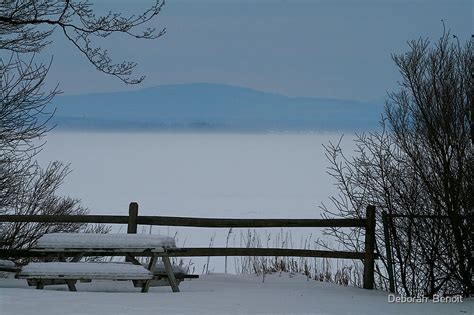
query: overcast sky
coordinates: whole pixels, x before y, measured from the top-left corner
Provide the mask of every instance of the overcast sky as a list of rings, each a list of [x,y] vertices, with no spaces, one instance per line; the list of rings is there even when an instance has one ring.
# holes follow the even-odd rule
[[[399,77],[391,58],[391,53],[400,53],[407,50],[407,40],[425,36],[435,40],[442,34],[442,18],[450,30],[464,41],[471,37],[473,8],[470,0],[423,1],[379,0],[346,1],[323,0],[168,0],[156,23],[156,27],[167,27],[167,35],[155,41],[138,40],[122,37],[114,37],[105,44],[117,61],[128,57],[138,62],[137,75],[143,74],[147,76],[146,81],[140,86],[126,86],[117,79],[98,73],[74,49],[70,44],[56,36],[54,44],[44,54],[54,54],[54,62],[49,79],[60,84],[61,89],[67,94],[77,94],[139,88],[164,84],[199,82],[213,82],[242,86],[294,96],[308,96],[366,100],[378,100],[384,97],[387,91],[396,87],[396,82]],[[131,13],[136,13],[154,1],[96,0],[98,10],[107,9]]]

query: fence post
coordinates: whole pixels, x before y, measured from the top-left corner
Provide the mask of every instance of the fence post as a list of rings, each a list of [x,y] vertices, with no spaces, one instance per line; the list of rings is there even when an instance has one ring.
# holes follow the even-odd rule
[[[129,216],[127,229],[127,233],[130,234],[136,234],[137,232],[137,225],[138,207],[138,203],[134,202],[131,202],[129,205]]]
[[[374,289],[374,263],[375,257],[374,253],[375,247],[375,229],[376,223],[375,210],[375,206],[369,205],[366,210],[366,216],[365,239],[365,257],[364,264],[363,287],[365,289]]]
[[[127,230],[127,234],[136,234],[137,232],[137,225],[138,207],[138,203],[132,201],[129,205],[129,214]],[[128,262],[132,262],[132,261],[129,257],[125,257],[125,261]]]
[[[392,254],[390,241],[390,237],[388,225],[388,215],[386,211],[382,211],[382,218],[384,233],[385,245],[386,253],[387,265],[387,269],[389,280],[389,292],[394,293],[395,293],[395,289],[394,278],[393,269]]]

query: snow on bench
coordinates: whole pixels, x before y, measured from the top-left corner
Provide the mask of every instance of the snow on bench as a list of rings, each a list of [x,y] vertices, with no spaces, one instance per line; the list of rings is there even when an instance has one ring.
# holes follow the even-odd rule
[[[19,269],[19,267],[16,267],[15,263],[9,260],[1,260],[0,258],[0,273],[3,272],[17,272]]]
[[[9,260],[1,260],[0,258],[0,267],[11,268],[15,268],[15,263]]]
[[[38,241],[35,247],[37,249],[119,249],[123,250],[132,249],[169,248],[173,248],[176,247],[174,238],[161,235],[135,234],[113,234],[77,233],[50,233],[42,236]]]
[[[118,263],[104,263],[78,262],[74,263],[68,262],[44,262],[40,263],[30,263],[23,267],[18,277],[20,278],[41,279],[80,279],[111,280],[147,280],[153,278],[153,274],[143,266],[130,264]]]

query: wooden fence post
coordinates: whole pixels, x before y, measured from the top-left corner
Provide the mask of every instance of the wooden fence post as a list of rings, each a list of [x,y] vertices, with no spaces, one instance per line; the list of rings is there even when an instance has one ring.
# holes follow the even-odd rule
[[[127,234],[136,234],[137,232],[137,225],[138,207],[138,203],[132,201],[129,205],[129,213],[127,230]],[[128,257],[125,257],[125,261],[128,262],[132,262],[132,259]]]
[[[388,215],[386,211],[382,211],[382,219],[384,231],[385,246],[386,252],[387,265],[387,269],[389,280],[389,292],[394,293],[395,293],[395,286],[393,269],[392,254],[391,247],[389,230],[388,223]]]
[[[127,233],[130,234],[136,234],[137,232],[137,225],[138,207],[138,203],[134,202],[131,202],[129,205],[129,216],[127,229]]]
[[[374,252],[375,248],[375,231],[376,221],[375,210],[375,206],[369,205],[366,210],[366,217],[365,240],[365,257],[364,264],[363,287],[365,289],[374,289],[374,264],[375,256]]]

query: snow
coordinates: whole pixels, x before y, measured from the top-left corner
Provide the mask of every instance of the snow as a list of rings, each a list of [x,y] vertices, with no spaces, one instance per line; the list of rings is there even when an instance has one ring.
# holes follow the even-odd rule
[[[94,275],[95,278],[100,277],[104,279],[130,279],[130,277],[139,277],[133,279],[148,279],[151,274],[151,272],[146,269],[146,266],[134,265],[130,263],[116,262],[104,262],[100,263],[84,262],[70,263],[72,262],[47,262],[45,263],[30,263],[22,268],[20,275],[23,277],[31,277],[46,278],[57,277],[66,275],[69,277],[73,278],[74,276],[81,277],[85,275]],[[156,263],[153,273],[157,274],[166,272],[165,267],[163,263]],[[185,274],[186,270],[177,265],[172,265],[172,269],[174,273],[180,273]]]
[[[73,170],[59,188],[59,194],[81,198],[82,204],[94,214],[128,215],[128,204],[132,201],[139,202],[139,215],[260,218],[299,217],[319,218],[319,202],[327,200],[329,193],[337,192],[330,177],[326,172],[327,163],[322,145],[332,141],[338,143],[341,133],[280,134],[193,134],[151,133],[63,132],[55,131],[48,134],[48,144],[38,156],[40,163],[46,165],[54,159],[70,163]],[[345,149],[355,149],[351,139],[354,135],[348,134],[342,144]],[[85,156],[84,152],[95,152]]]
[[[142,266],[138,265],[118,263],[91,263],[79,262],[75,263],[67,262],[47,262],[45,263],[30,263],[22,268],[20,275],[20,277],[39,278],[49,279],[56,278],[66,278],[73,279],[77,278],[96,279],[137,279],[135,280],[152,278],[152,273]]]
[[[163,263],[157,263],[154,268],[153,271],[154,274],[164,273],[166,272],[165,267]],[[172,270],[174,274],[178,273],[185,274],[186,272],[186,270],[180,266],[176,265],[172,265]]]
[[[15,263],[9,260],[4,260],[0,259],[0,268],[2,268],[5,270],[1,271],[0,272],[0,278],[6,278],[8,277],[16,271],[16,267]]]
[[[0,267],[6,267],[10,268],[11,267],[15,267],[15,263],[9,260],[1,260],[0,258]]]
[[[147,314],[298,314],[428,314],[432,315],[443,314],[472,314],[474,303],[473,299],[465,299],[463,303],[452,303],[448,304],[428,302],[423,304],[410,304],[388,303],[387,292],[367,290],[307,280],[305,276],[294,276],[287,274],[266,275],[264,283],[262,277],[243,275],[211,274],[192,281],[183,281],[180,285],[180,293],[172,293],[169,287],[152,287],[148,293],[140,293],[127,282],[98,281],[77,284],[78,292],[68,292],[66,286],[46,286],[44,290],[37,290],[27,285],[25,280],[9,279],[0,279],[0,309],[3,314],[38,314],[39,306],[49,315],[76,314],[126,315]]]
[[[59,248],[82,249],[97,249],[106,248],[110,249],[114,248],[121,249],[143,249],[165,247],[175,247],[175,241],[172,237],[160,235],[134,234],[117,234],[113,233],[105,234],[83,233],[49,233],[51,234],[46,234],[39,239],[36,245],[36,248],[47,248],[54,249]]]

